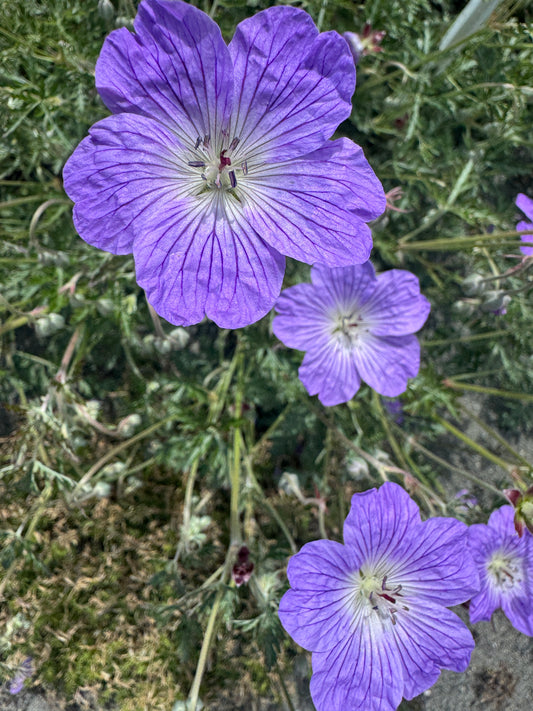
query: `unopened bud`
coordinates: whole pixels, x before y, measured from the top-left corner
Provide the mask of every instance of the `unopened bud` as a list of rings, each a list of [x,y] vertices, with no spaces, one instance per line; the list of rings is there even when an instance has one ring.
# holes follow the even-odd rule
[[[462,286],[464,293],[468,296],[474,296],[482,292],[485,288],[484,283],[484,277],[480,274],[476,273],[472,273],[467,276],[462,282]]]
[[[108,0],[98,0],[98,6],[97,10],[99,15],[107,22],[111,22],[113,19],[115,11],[112,3]]]

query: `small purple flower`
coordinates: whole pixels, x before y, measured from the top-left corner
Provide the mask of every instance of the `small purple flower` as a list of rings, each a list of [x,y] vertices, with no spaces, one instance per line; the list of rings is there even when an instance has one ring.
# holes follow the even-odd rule
[[[476,524],[469,527],[469,544],[480,574],[481,590],[472,599],[470,605],[470,619],[472,623],[482,620],[489,620],[496,609],[501,608],[515,628],[526,635],[533,636],[533,538],[527,530],[521,538],[515,530],[514,521],[515,512],[512,506],[504,505],[492,513],[487,524]]]
[[[32,658],[28,656],[20,665],[15,675],[11,681],[9,687],[9,694],[16,695],[21,691],[24,685],[25,680],[29,678],[33,673],[33,665]]]
[[[203,12],[182,1],[142,0],[134,24],[135,35],[125,28],[113,31],[106,39],[96,66],[96,87],[113,115],[95,124],[64,167],[65,192],[75,201],[74,222],[81,237],[95,247],[117,254],[133,253],[138,281],[156,311],[173,324],[188,325],[201,321],[205,314],[223,328],[238,328],[256,321],[270,310],[280,292],[287,256],[309,263],[319,262],[334,266],[363,262],[368,258],[372,241],[367,222],[382,214],[386,203],[382,187],[358,146],[348,139],[329,140],[340,122],[349,117],[355,82],[355,67],[346,41],[336,32],[319,33],[308,13],[294,7],[271,7],[240,23],[230,44],[226,45],[216,24]]]
[[[286,289],[276,303],[277,316],[273,320],[273,332],[286,346],[307,351],[299,370],[300,379],[311,395],[317,394],[323,405],[330,406],[349,401],[358,390],[362,380],[379,393],[394,398],[406,390],[408,378],[417,376],[420,362],[420,348],[417,338],[412,334],[422,327],[430,311],[430,304],[420,292],[418,279],[411,273],[401,270],[391,270],[376,277],[373,266],[368,262],[362,265],[339,268],[315,265],[311,272],[312,284],[300,284]]]
[[[404,421],[404,414],[402,401],[398,398],[391,399],[383,399],[382,401],[385,408],[395,423],[401,426]]]
[[[524,194],[521,193],[517,195],[515,203],[518,208],[526,215],[529,220],[533,221],[533,200]],[[528,244],[533,242],[533,224],[531,222],[521,221],[516,225],[516,231],[523,231],[531,228],[532,234],[526,234],[521,236],[521,241]],[[524,246],[520,247],[522,253],[527,256],[533,256],[533,244],[530,246]]]
[[[380,488],[354,495],[350,511],[344,525],[344,545],[327,539],[308,543],[289,561],[288,574],[291,588],[280,601],[279,616],[284,627],[298,644],[312,652],[313,676],[311,682],[311,694],[317,711],[392,711],[400,704],[402,697],[410,699],[427,689],[436,681],[442,668],[465,671],[475,644],[466,626],[446,607],[463,602],[479,589],[477,571],[466,546],[467,526],[452,518],[432,518],[422,523],[417,505],[401,487],[393,483],[385,483]]]

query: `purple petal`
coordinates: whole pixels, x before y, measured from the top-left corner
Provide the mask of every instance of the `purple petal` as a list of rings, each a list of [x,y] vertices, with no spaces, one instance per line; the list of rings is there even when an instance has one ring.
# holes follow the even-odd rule
[[[488,525],[482,524],[474,524],[468,528],[468,545],[480,576],[480,591],[472,597],[469,608],[470,622],[475,623],[481,620],[489,620],[494,610],[501,606],[502,599],[501,592],[495,585],[487,570],[488,563],[494,552],[501,548],[502,540],[497,530]]]
[[[346,267],[332,268],[317,263],[311,270],[311,279],[317,293],[322,295],[325,303],[338,305],[350,309],[353,304],[364,304],[370,297],[376,287],[376,281],[375,270],[370,261],[364,263]]]
[[[515,629],[528,636],[533,636],[533,601],[531,588],[529,586],[524,595],[507,596],[502,596],[502,602],[501,606],[503,611]],[[532,580],[530,576],[529,584],[530,586]]]
[[[258,13],[239,24],[228,48],[233,61],[236,87],[233,134],[239,136],[252,153],[259,152],[277,160],[287,160],[307,153],[323,145],[331,136],[340,122],[351,114],[351,99],[355,86],[355,68],[349,49],[343,38],[333,31],[319,35],[309,15],[301,10],[290,7],[272,7]]]
[[[477,568],[468,550],[467,541],[468,530],[465,524],[450,518],[432,518],[422,523],[414,537],[414,541],[401,568],[402,592],[407,596],[447,606],[465,602],[480,589]]]
[[[493,511],[490,516],[487,524],[489,528],[499,533],[501,538],[506,538],[510,537],[515,539],[518,544],[520,539],[514,528],[514,508],[509,505],[504,505]],[[471,530],[478,531],[477,525],[471,527]]]
[[[533,225],[525,222],[519,222],[516,227],[517,231],[522,231],[531,228],[532,234],[526,234],[521,236],[521,240],[525,245],[520,247],[521,252],[526,256],[533,256]],[[530,244],[532,246],[524,246]]]
[[[195,143],[196,138],[217,134],[217,128],[228,126],[232,108],[233,86],[233,69],[229,54],[218,27],[205,13],[184,2],[166,2],[162,0],[142,0],[134,24],[135,36],[124,28],[112,32],[106,39],[96,66],[96,85],[102,99],[113,113],[130,112],[155,118],[174,130],[184,141]]]
[[[352,352],[328,344],[321,347],[312,347],[306,354],[299,369],[299,378],[311,395],[317,395],[324,406],[332,406],[349,401],[355,394],[360,387],[361,379],[355,366]]]
[[[515,205],[529,218],[527,219],[533,220],[533,200],[523,193],[519,193],[516,198]]]
[[[304,648],[311,651],[326,651],[338,644],[340,639],[349,634],[355,621],[350,602],[353,592],[353,584],[349,579],[350,572],[357,568],[357,563],[347,549],[339,543],[325,540],[306,544],[299,553],[291,558],[287,571],[292,588],[282,598],[279,609],[279,617],[284,627],[294,640]]]
[[[365,221],[378,216],[385,207],[383,190],[359,148],[345,138],[331,143],[312,153],[287,163],[263,164],[250,171],[246,179],[246,215],[258,233],[276,249],[287,256],[309,263],[318,262],[332,267],[367,262],[372,245],[371,233]]]
[[[404,554],[412,545],[412,537],[410,533],[413,527],[421,522],[418,506],[401,487],[396,484],[386,482],[378,490],[372,489],[352,497],[351,508],[344,525],[344,542],[347,547],[353,547],[358,558],[369,562],[387,558],[393,561],[403,561]]]
[[[487,575],[481,577],[481,582],[482,586],[480,592],[471,599],[469,609],[470,622],[473,624],[482,621],[487,621],[491,619],[493,612],[501,606],[501,596],[499,592],[490,582]]]
[[[378,337],[370,333],[365,334],[364,342],[354,350],[354,361],[363,381],[381,395],[392,397],[398,396],[406,390],[408,379],[414,377],[418,374],[420,363],[420,346],[416,336],[410,335],[394,337]]]
[[[329,651],[320,653],[315,652],[312,657],[313,671],[310,687],[311,695],[317,711],[394,711],[400,703],[402,695],[403,680],[398,672],[399,660],[390,636],[385,634],[373,633],[369,625],[346,637],[335,647]]]
[[[310,284],[303,283],[289,288],[283,291],[276,303],[275,307],[278,315],[273,319],[272,328],[275,335],[280,340],[288,347],[302,350],[306,350],[320,343],[326,344],[329,338],[331,324],[325,313],[326,305],[323,296]]]
[[[414,333],[420,329],[426,320],[430,310],[430,305],[426,298],[420,294],[420,290],[418,278],[410,272],[394,269],[378,275],[376,287],[366,304],[363,313],[365,318],[374,322],[372,329],[373,334],[377,336],[401,336]]]
[[[284,272],[284,258],[265,244],[257,234],[242,221],[242,215],[233,212],[230,203],[217,202],[217,193],[205,193],[202,200],[197,197],[193,201],[167,204],[148,232],[133,244],[138,283],[146,290],[148,299],[158,313],[172,323],[179,325],[188,325],[199,322],[205,315],[223,328],[239,328],[256,321],[270,310],[279,294]]]
[[[158,215],[167,203],[178,200],[184,187],[183,168],[175,155],[182,149],[177,137],[159,123],[147,118],[130,114],[105,118],[93,126],[88,137],[81,142],[65,166],[63,174],[65,191],[76,204],[74,210],[74,222],[81,237],[92,245],[115,254],[131,253],[134,239],[142,233],[145,223],[157,220]]]
[[[394,638],[398,652],[397,656],[401,661],[404,685],[403,694],[407,699],[411,699],[431,686],[439,676],[439,669],[444,668],[459,672],[464,671],[468,665],[475,645],[471,633],[461,620],[453,613],[441,606],[425,606],[417,604],[416,608],[411,608],[408,614],[398,616],[394,631]]]

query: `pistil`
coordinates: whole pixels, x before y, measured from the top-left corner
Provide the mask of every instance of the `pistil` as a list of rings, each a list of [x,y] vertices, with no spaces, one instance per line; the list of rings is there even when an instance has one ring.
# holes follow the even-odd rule
[[[208,188],[214,188],[227,190],[234,189],[237,185],[236,169],[232,164],[231,155],[238,145],[240,141],[239,137],[234,137],[227,148],[221,149],[219,154],[215,157],[210,150],[210,137],[206,135],[204,138],[198,137],[195,144],[194,150],[200,153],[199,159],[187,161],[188,166],[195,168],[202,168],[201,178],[204,180]],[[247,175],[248,169],[247,162],[244,160],[239,167],[243,175]]]
[[[359,570],[360,580],[360,593],[363,599],[369,603],[371,611],[376,613],[381,620],[389,619],[394,626],[396,623],[396,616],[400,609],[408,611],[408,607],[397,602],[399,598],[403,597],[402,592],[402,586],[389,587],[387,584],[387,576],[385,575],[381,580],[375,576],[366,576]]]

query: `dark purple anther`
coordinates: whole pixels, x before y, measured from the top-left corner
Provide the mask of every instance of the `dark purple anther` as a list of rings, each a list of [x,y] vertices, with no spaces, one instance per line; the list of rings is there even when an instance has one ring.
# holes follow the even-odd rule
[[[237,184],[237,180],[235,174],[236,173],[232,170],[230,171],[229,172],[229,176],[232,189],[233,188],[235,188]]]

